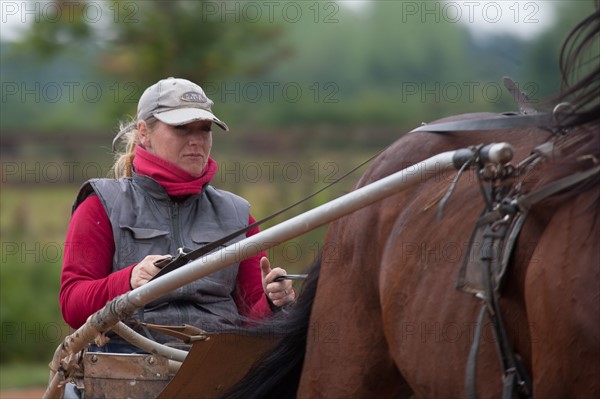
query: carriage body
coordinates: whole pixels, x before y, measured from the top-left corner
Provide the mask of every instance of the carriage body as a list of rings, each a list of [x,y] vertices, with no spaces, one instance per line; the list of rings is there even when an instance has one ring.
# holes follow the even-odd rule
[[[262,354],[275,345],[282,337],[275,334],[267,335],[254,335],[230,333],[206,334],[203,338],[190,345],[176,345],[189,352],[182,364],[155,353],[134,354],[87,352],[83,354],[78,372],[72,376],[76,386],[81,390],[83,399],[147,398],[217,398],[224,394],[226,390],[241,379]]]

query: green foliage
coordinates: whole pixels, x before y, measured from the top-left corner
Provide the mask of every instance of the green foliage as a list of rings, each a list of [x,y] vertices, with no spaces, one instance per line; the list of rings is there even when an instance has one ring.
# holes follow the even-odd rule
[[[213,16],[207,12],[221,2],[195,1],[174,2],[170,1],[148,1],[134,3],[121,1],[115,3],[114,7],[132,8],[130,18],[120,18],[114,28],[115,39],[112,46],[103,55],[102,61],[108,70],[126,79],[134,79],[145,87],[155,82],[158,76],[177,76],[200,82],[216,79],[240,72],[247,73],[264,70],[272,61],[285,54],[285,49],[276,45],[282,30],[275,24],[250,23],[245,19],[234,25],[222,21],[218,15]],[[251,57],[253,53],[259,53],[261,57]],[[235,53],[230,50],[236,48]]]
[[[31,51],[47,59],[75,48],[79,51],[91,48],[102,53],[97,59],[103,69],[118,77],[129,79],[133,78],[144,87],[156,81],[157,76],[176,75],[198,81],[227,76],[233,72],[263,71],[274,60],[286,53],[285,49],[276,45],[282,31],[277,24],[253,23],[246,18],[239,21],[224,21],[222,12],[212,13],[215,7],[220,10],[228,7],[225,1],[149,1],[135,2],[119,0],[94,4],[95,12],[104,18],[89,17],[86,2],[68,3],[53,0],[53,6],[36,7],[40,13],[19,46],[20,51]],[[261,56],[249,60],[254,53]],[[232,52],[233,46],[243,49]]]
[[[33,52],[41,58],[46,60],[50,59],[54,56],[63,48],[76,42],[82,45],[87,45],[93,38],[93,28],[88,22],[85,17],[85,2],[71,3],[67,6],[56,0],[52,6],[45,5],[42,9],[39,3],[35,5],[32,10],[37,11],[34,24],[27,32],[24,39],[19,43],[18,50],[22,52]]]
[[[114,128],[119,120],[135,113],[137,100],[145,88],[162,77],[177,76],[200,82],[212,81],[238,74],[249,76],[261,73],[289,54],[289,45],[279,43],[284,31],[276,23],[254,23],[247,21],[223,20],[220,12],[214,15],[208,12],[215,6],[224,7],[226,2],[204,1],[149,1],[135,2],[121,1],[92,2],[94,7],[103,6],[99,11],[104,17],[98,20],[86,16],[86,2],[69,2],[53,1],[53,6],[37,7],[39,13],[21,41],[13,44],[2,43],[3,67],[3,87],[2,128],[13,131],[25,127],[41,131],[54,131],[66,128],[88,131]]]

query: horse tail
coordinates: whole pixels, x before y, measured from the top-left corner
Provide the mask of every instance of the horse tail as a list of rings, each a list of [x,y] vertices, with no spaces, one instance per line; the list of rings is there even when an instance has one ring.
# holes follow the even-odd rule
[[[304,360],[309,323],[313,302],[316,292],[321,262],[321,258],[317,257],[303,285],[302,291],[293,305],[259,326],[252,328],[252,332],[257,334],[272,333],[282,334],[283,337],[273,350],[258,360],[245,377],[224,394],[222,398],[233,399],[247,399],[254,398],[258,399],[274,397],[281,398],[295,398],[299,383]]]

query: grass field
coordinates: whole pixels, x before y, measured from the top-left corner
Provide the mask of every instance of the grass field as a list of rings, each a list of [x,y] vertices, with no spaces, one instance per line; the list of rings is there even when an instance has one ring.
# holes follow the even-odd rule
[[[0,229],[2,240],[0,267],[0,317],[2,329],[0,351],[0,390],[3,398],[13,397],[18,394],[11,390],[7,395],[6,390],[30,387],[44,387],[47,383],[49,370],[47,366],[53,351],[67,331],[61,318],[57,298],[65,228],[68,221],[70,204],[78,187],[52,185],[28,186],[3,186],[0,196]],[[23,391],[17,395],[28,396]]]
[[[45,387],[47,384],[50,370],[47,364],[39,363],[13,364],[4,366],[0,366],[0,392],[10,390],[33,387]]]

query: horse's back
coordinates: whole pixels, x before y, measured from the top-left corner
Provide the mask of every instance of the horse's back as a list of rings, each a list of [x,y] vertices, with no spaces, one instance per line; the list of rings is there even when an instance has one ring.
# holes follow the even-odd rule
[[[437,220],[439,201],[448,189],[455,174],[447,173],[431,178],[403,196],[397,213],[387,238],[380,265],[380,294],[386,337],[391,348],[391,353],[402,374],[413,387],[420,388],[418,394],[428,397],[462,397],[465,393],[465,367],[475,331],[477,315],[481,307],[481,301],[456,289],[456,282],[463,259],[467,254],[471,236],[477,220],[485,205],[483,201],[474,171],[468,171],[459,181],[445,208],[442,221]],[[441,152],[475,145],[506,141],[515,148],[514,158],[517,163],[529,155],[531,150],[549,137],[549,132],[532,129],[485,132],[459,132],[450,134],[424,133],[424,137],[406,137],[411,143],[411,153],[425,146],[428,156]],[[501,374],[492,330],[486,327],[479,350],[477,379],[480,397],[498,397],[502,393]],[[509,320],[519,325],[518,340],[527,341],[529,336],[524,308],[513,301],[513,306],[505,307]],[[480,241],[470,244],[480,248]]]
[[[445,207],[442,221],[436,219],[440,200],[450,186],[455,174],[449,173],[433,176],[431,171],[413,171],[423,174],[423,181],[415,187],[388,198],[333,223],[328,231],[318,288],[313,308],[300,396],[391,396],[400,392],[408,396],[413,389],[419,397],[463,397],[465,393],[465,366],[475,332],[477,316],[482,305],[477,298],[456,290],[455,283],[476,222],[484,207],[475,172],[469,171],[461,178]],[[442,152],[494,142],[508,142],[515,148],[513,163],[518,163],[530,155],[532,150],[553,136],[550,132],[535,128],[480,132],[431,133],[425,132],[407,134],[387,149],[364,174],[357,186],[362,186]],[[533,249],[542,251],[548,240],[542,236],[545,226],[554,226],[553,208],[531,213],[520,238],[515,247],[514,259],[505,279],[510,282],[502,294],[501,307],[515,351],[522,356],[528,370],[546,358],[543,354],[549,340],[535,345],[540,333],[528,318],[528,313],[539,311],[525,298],[529,275],[537,269],[530,267]],[[476,379],[479,397],[500,397],[502,390],[502,375],[494,334],[486,321],[479,353]],[[597,310],[588,306],[590,320],[581,315],[572,317],[573,328],[582,329],[586,320],[593,325],[587,331],[597,332]],[[597,335],[593,335],[575,348],[596,348],[589,353],[597,354]],[[468,114],[445,119],[474,119],[490,115]],[[582,269],[590,269],[583,256],[576,261]],[[598,283],[597,269],[586,283]],[[588,227],[596,233],[597,221],[593,219]],[[539,378],[554,387],[557,381]],[[596,290],[581,286],[591,293],[591,301]],[[557,294],[546,289],[542,296]],[[590,370],[589,375],[598,376],[598,370]],[[562,358],[572,362],[573,355]],[[560,335],[555,344],[566,337]]]
[[[423,184],[388,198],[333,223],[328,231],[317,293],[313,308],[314,328],[322,328],[324,322],[337,332],[336,342],[326,345],[322,331],[315,331],[308,343],[301,393],[315,394],[309,386],[321,386],[318,381],[326,381],[330,396],[388,394],[382,387],[393,386],[401,390],[406,386],[397,370],[413,385],[439,386],[439,389],[423,391],[427,396],[463,395],[464,367],[457,367],[467,355],[478,303],[454,290],[453,280],[458,272],[460,254],[468,240],[476,218],[483,206],[473,175],[460,182],[448,205],[443,223],[435,222],[437,208],[434,203],[447,189],[454,175],[448,174],[428,180],[425,171]],[[379,157],[358,182],[360,187],[442,152],[484,143],[508,141],[516,146],[516,157],[523,160],[532,148],[550,135],[535,128],[516,132],[462,133],[442,134],[422,132],[407,134],[392,145]],[[459,115],[451,119],[480,118],[481,114]],[[449,390],[445,380],[456,380],[455,390]],[[489,365],[490,370],[499,371],[495,358]],[[482,351],[495,352],[492,343],[483,347]],[[356,356],[362,356],[363,361],[355,362]],[[354,348],[351,352],[338,348]]]

